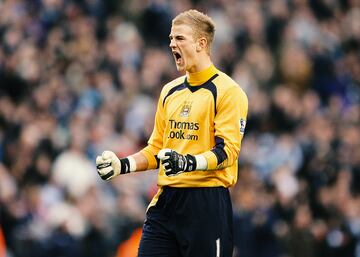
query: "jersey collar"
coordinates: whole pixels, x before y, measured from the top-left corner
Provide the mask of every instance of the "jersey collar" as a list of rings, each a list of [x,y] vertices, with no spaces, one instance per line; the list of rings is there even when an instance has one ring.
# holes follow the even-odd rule
[[[186,80],[190,86],[195,86],[201,85],[206,82],[212,77],[219,72],[213,64],[211,66],[206,69],[199,72],[192,73],[188,73]]]

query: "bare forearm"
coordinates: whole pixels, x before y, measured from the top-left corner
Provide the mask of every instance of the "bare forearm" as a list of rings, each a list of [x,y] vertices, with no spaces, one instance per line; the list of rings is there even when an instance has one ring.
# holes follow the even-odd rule
[[[136,164],[136,168],[135,171],[143,171],[147,169],[148,165],[148,161],[146,157],[140,152],[138,152],[136,153],[135,154],[128,156],[133,158]]]

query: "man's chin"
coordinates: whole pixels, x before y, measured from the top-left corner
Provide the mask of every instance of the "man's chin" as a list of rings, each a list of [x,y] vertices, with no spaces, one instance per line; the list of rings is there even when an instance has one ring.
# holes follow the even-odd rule
[[[186,71],[185,66],[176,65],[176,69],[180,72],[185,72]]]

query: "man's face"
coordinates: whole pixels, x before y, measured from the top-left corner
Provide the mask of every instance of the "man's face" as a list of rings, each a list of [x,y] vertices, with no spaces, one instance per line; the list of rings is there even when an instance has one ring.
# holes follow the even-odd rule
[[[194,32],[192,28],[188,25],[185,24],[173,25],[169,36],[170,40],[170,47],[175,60],[176,66],[178,71],[183,72],[187,71],[192,72],[196,71],[195,65],[196,67],[197,53],[198,53],[197,48],[197,43],[194,37]]]

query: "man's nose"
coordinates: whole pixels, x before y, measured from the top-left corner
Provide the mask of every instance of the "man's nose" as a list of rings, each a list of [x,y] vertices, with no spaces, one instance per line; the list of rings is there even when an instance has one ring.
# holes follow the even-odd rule
[[[176,47],[175,40],[170,40],[169,47],[172,48]]]

